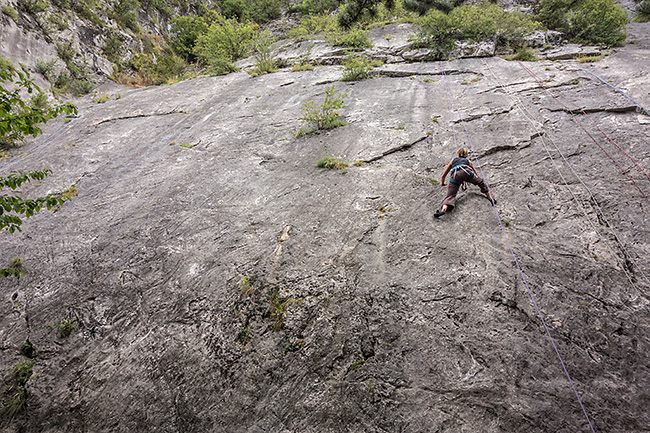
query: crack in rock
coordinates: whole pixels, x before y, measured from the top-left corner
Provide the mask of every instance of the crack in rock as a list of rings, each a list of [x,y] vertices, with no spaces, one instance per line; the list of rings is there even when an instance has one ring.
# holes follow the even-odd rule
[[[541,136],[544,135],[544,132],[538,132],[532,135],[531,135],[529,139],[520,141],[514,145],[505,145],[495,146],[488,149],[480,155],[480,158],[494,154],[502,151],[519,150],[525,149],[531,145],[532,140]],[[522,144],[527,144],[524,146],[519,146]]]
[[[475,120],[480,119],[486,116],[496,116],[509,113],[514,109],[514,106],[509,107],[511,108],[504,109],[501,111],[493,111],[486,113],[475,114],[456,120],[454,120],[451,122],[455,124],[463,122],[469,122]]]
[[[172,110],[172,111],[160,113],[151,113],[147,114],[143,113],[132,115],[120,116],[101,120],[93,124],[93,126],[97,126],[106,123],[115,121],[149,117],[163,116],[175,114],[188,114],[184,111]]]
[[[560,108],[551,109],[547,109],[548,111],[553,112],[563,112],[577,114],[600,113],[622,113],[626,112],[637,111],[638,106],[634,105],[627,105],[629,106],[624,106],[604,108],[576,108],[572,110],[564,107]]]
[[[396,152],[407,149],[423,141],[429,137],[429,135],[425,135],[421,137],[410,143],[407,143],[390,149],[377,156],[370,158],[366,160],[361,160],[361,162],[366,163],[373,162]]]
[[[389,78],[400,78],[416,76],[435,76],[452,75],[473,74],[479,76],[483,76],[484,74],[475,71],[469,70],[462,70],[458,69],[452,70],[443,71],[437,71],[433,72],[425,71],[394,70],[380,69],[376,69],[371,72],[371,76],[375,76]]]

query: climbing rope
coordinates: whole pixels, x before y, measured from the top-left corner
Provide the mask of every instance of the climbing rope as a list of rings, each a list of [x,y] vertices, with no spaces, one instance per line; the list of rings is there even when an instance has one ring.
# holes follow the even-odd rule
[[[614,159],[592,135],[577,118],[574,112],[564,104],[554,95],[550,91],[543,83],[541,79],[537,76],[528,68],[520,62],[517,61],[521,66],[525,70],[534,78],[543,89],[561,105],[569,111],[573,118],[585,132],[599,147],[633,183],[649,204],[650,204],[650,199],[642,190],[637,183],[623,167]],[[647,174],[643,168],[639,166],[634,159],[617,144],[612,140],[610,139],[617,147],[632,159],[632,160],[646,175],[650,180],[650,175]],[[589,120],[593,122],[583,110],[582,111]]]
[[[620,150],[645,174],[648,179],[650,179],[650,175],[646,172],[630,154],[619,146],[612,138],[599,127],[584,110],[583,108],[566,98],[562,93],[555,89],[552,89],[557,95],[566,101],[566,102],[580,110],[587,119],[612,143]],[[535,74],[529,68],[525,67],[522,63],[518,61],[519,64],[531,74],[532,74],[541,86],[544,87],[543,82],[540,77]],[[562,104],[568,110],[573,114],[573,113],[569,108]],[[553,96],[550,92],[550,88],[546,91]],[[556,99],[556,101],[560,101]]]
[[[646,108],[617,87],[611,84],[592,72],[576,65],[572,65],[564,61],[560,61],[560,63],[573,67],[588,73],[592,75],[599,80],[610,87],[615,90],[641,108],[650,117],[650,112]]]
[[[513,249],[509,241],[503,224],[496,206],[493,206],[495,213],[505,240],[521,277],[544,328],[566,375],[588,423],[591,429],[592,433],[596,433],[594,429],[569,373],[561,356],[548,327],[538,306],[532,291],[529,286],[522,269],[517,259]],[[475,160],[483,178],[488,186],[489,190],[489,185],[486,177],[483,172],[466,125],[464,121],[456,99],[451,89],[446,75],[443,69],[442,74],[444,78],[447,91],[447,97],[451,99],[465,131],[466,136],[471,148],[472,154]]]
[[[616,240],[623,253],[625,258],[631,262],[636,268],[638,273],[650,284],[650,280],[636,263],[632,260],[632,255],[628,252],[620,238],[612,227],[592,192],[575,170],[552,138],[538,127],[539,123],[525,106],[521,100],[510,92],[506,88],[489,66],[487,62],[483,59],[483,64],[490,73],[499,88],[510,97],[513,102],[520,110],[523,115],[531,124],[535,129],[540,139],[540,141],[553,166],[564,183],[574,200],[594,231],[604,241],[598,229],[588,215],[584,207],[574,194],[573,190],[564,176],[562,171],[557,165],[547,145],[546,140],[551,143],[566,165],[590,196],[593,205],[597,211],[599,216],[605,223]],[[630,283],[639,293],[644,294],[635,284],[618,255],[609,244],[606,240],[605,243]]]

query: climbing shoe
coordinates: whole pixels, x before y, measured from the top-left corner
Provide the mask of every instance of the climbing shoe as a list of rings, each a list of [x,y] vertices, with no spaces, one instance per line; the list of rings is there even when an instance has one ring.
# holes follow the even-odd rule
[[[497,204],[497,200],[493,198],[491,200],[486,194],[485,196],[486,198],[491,201],[492,204],[495,205]]]
[[[437,218],[438,218],[444,215],[446,212],[441,210],[437,210],[434,214],[434,217]]]

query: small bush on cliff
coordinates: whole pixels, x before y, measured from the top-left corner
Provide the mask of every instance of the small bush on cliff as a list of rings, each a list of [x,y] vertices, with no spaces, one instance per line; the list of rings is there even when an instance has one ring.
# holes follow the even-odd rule
[[[318,33],[327,36],[334,34],[338,31],[335,18],[329,14],[321,14],[319,15],[311,15],[305,16],[300,20],[300,24],[290,30],[288,36],[291,38],[299,40],[306,40],[311,38]]]
[[[33,361],[24,361],[14,365],[12,368],[12,376],[22,385],[26,384],[31,377],[33,372]]]
[[[536,30],[541,28],[540,24],[534,21],[526,14],[519,12],[507,12],[497,5],[490,3],[481,3],[477,5],[466,5],[453,9],[448,15],[438,10],[432,10],[424,17],[418,21],[419,30],[416,35],[413,45],[417,47],[428,47],[437,50],[439,58],[446,58],[454,46],[454,41],[465,39],[473,41],[496,40],[498,45],[505,45],[516,44],[520,39]]]
[[[76,113],[76,107],[71,104],[59,104],[50,108],[30,107],[20,96],[21,92],[32,94],[41,92],[40,88],[33,83],[26,69],[19,70],[6,61],[0,68],[0,147],[16,145],[28,135],[36,136],[42,132],[38,125],[46,122],[62,113]],[[4,185],[0,181],[0,187],[16,185],[11,183]]]
[[[91,78],[88,65],[84,63],[80,66],[72,62],[67,62],[66,66],[67,66],[69,73],[69,79],[66,86],[59,89],[62,92],[68,92],[76,96],[82,96],[87,94],[94,90],[95,86]]]
[[[42,59],[36,59],[36,71],[45,77],[49,82],[53,82],[55,78],[56,59],[48,61],[40,60]]]
[[[626,11],[613,0],[580,0],[576,1],[566,0],[541,0],[540,5],[540,11],[537,18],[550,29],[561,31],[567,35],[573,41],[581,43],[614,46],[622,46],[626,40],[625,27],[628,21]]]
[[[25,385],[32,376],[33,370],[33,361],[24,361],[14,365],[11,371],[11,375],[9,379],[9,384],[5,387],[5,392],[8,396],[4,409],[6,415],[9,419],[13,419],[17,415],[23,411],[26,405],[27,393]]]
[[[49,6],[48,0],[20,0],[19,3],[28,14],[35,15],[39,13],[46,11]]]
[[[12,7],[8,5],[2,5],[1,9],[3,13],[11,18],[12,20],[17,21],[19,17],[17,11]]]
[[[350,54],[343,59],[343,74],[342,81],[356,81],[369,78],[369,72],[375,67],[381,66],[381,62],[375,60],[370,62],[365,56],[357,56]]]
[[[533,61],[539,60],[536,53],[532,48],[527,47],[523,47],[519,49],[515,53],[509,56],[505,57],[506,60]]]
[[[109,16],[113,19],[123,28],[127,28],[135,32],[139,32],[139,27],[137,23],[138,12],[140,8],[140,4],[138,0],[116,0],[113,4],[113,9],[109,12]]]
[[[348,163],[335,157],[331,154],[327,154],[329,155],[324,156],[317,161],[317,167],[322,168],[325,170],[333,170],[331,169],[338,170],[343,169],[349,167]]]
[[[278,63],[273,56],[273,47],[272,49],[273,39],[271,34],[266,31],[264,31],[257,36],[254,43],[253,43],[255,55],[255,67],[248,73],[253,76],[256,76],[264,74],[277,72]]]
[[[56,43],[57,49],[57,54],[65,63],[71,62],[76,54],[76,51],[73,46],[71,41],[65,43]]]
[[[366,33],[363,29],[358,28],[356,29],[352,29],[348,31],[338,33],[334,36],[333,41],[334,45],[350,48],[360,49],[363,48],[371,48],[372,44]]]
[[[37,92],[30,100],[30,106],[37,109],[44,110],[48,110],[50,106],[48,98],[46,94],[42,92]]]
[[[107,58],[112,62],[117,64],[121,64],[122,60],[123,50],[123,45],[122,41],[117,33],[112,33],[105,39],[104,44],[103,51]]]
[[[639,5],[637,9],[638,14],[634,19],[635,22],[646,22],[650,21],[650,0],[643,0]]]
[[[55,324],[58,333],[61,338],[66,338],[71,334],[73,330],[77,328],[76,319],[65,319]]]
[[[212,23],[206,32],[198,35],[193,51],[201,63],[223,70],[228,65],[232,65],[235,61],[248,55],[251,51],[256,34],[255,26],[251,23],[240,23],[233,19],[229,19],[222,16],[218,16],[217,21]]]
[[[326,89],[326,95],[323,103],[319,105],[314,101],[309,101],[302,105],[303,116],[300,118],[305,122],[311,125],[311,128],[307,129],[302,128],[295,134],[297,137],[306,135],[319,130],[326,130],[335,128],[346,124],[340,117],[339,109],[346,108],[344,101],[348,93],[339,94],[334,90],[334,86],[331,86]]]

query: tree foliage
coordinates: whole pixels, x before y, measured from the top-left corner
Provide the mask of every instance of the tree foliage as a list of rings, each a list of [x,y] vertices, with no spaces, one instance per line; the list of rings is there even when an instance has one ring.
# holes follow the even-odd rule
[[[453,48],[454,41],[465,39],[474,41],[489,40],[496,40],[497,44],[515,44],[526,35],[542,27],[539,23],[534,21],[527,15],[521,12],[507,12],[497,5],[489,3],[482,3],[475,5],[465,5],[455,8],[448,14],[435,9],[428,12],[418,23],[420,28],[416,35],[415,45],[437,49],[439,58],[445,58]]]
[[[389,11],[395,7],[395,0],[348,0],[339,13],[338,18],[338,22],[341,27],[348,29],[354,24],[365,18],[373,18],[377,13],[378,6],[383,3]]]
[[[39,212],[44,206],[48,209],[50,209],[60,206],[64,203],[65,199],[62,194],[49,194],[44,197],[40,197],[33,199],[26,199],[16,195],[0,194],[0,232],[6,230],[13,234],[16,231],[21,231],[21,227],[23,220],[32,216]],[[12,174],[6,177],[0,177],[0,191],[6,188],[13,190],[18,188],[24,183],[33,180],[41,180],[51,173],[50,169],[40,171],[36,170]],[[0,277],[6,277],[12,275],[17,278],[25,272],[20,265],[0,269]]]
[[[438,10],[444,13],[449,13],[455,8],[463,4],[465,0],[405,0],[404,4],[404,8],[409,11],[415,12],[421,15],[425,15],[430,9]]]
[[[20,95],[21,90],[30,93],[41,90],[32,82],[26,69],[21,64],[21,72],[5,61],[1,63],[0,74],[0,129],[0,138],[3,144],[13,145],[28,135],[36,136],[42,132],[38,125],[62,113],[77,113],[76,107],[71,104],[60,104],[52,108],[40,108],[28,106],[22,99]],[[50,169],[36,170],[11,174],[5,177],[0,177],[0,232],[7,230],[10,234],[20,230],[23,220],[36,214],[44,207],[51,209],[62,205],[67,197],[62,194],[49,194],[45,197],[29,198],[23,198],[18,195],[2,193],[4,189],[16,190],[25,183],[34,180],[41,180],[51,173]],[[20,261],[16,260],[10,267],[0,269],[0,277],[14,276],[18,279],[24,272]],[[10,90],[5,87],[5,82],[14,87]]]
[[[27,71],[21,64],[21,71],[6,62],[1,62],[0,67],[0,146],[11,146],[16,145],[28,135],[35,137],[42,132],[38,125],[45,123],[51,118],[57,117],[60,113],[72,114],[77,112],[76,107],[68,102],[51,107],[42,108],[30,106],[21,97],[20,92],[24,91],[29,94],[41,92],[40,88],[34,84]]]
[[[198,58],[194,51],[195,44],[200,35],[206,34],[209,28],[212,23],[219,20],[220,15],[214,11],[209,10],[199,16],[194,15],[184,16],[179,16],[172,19],[172,23],[171,32],[173,36],[172,40],[174,48],[179,55],[189,62],[195,62]]]
[[[627,14],[623,8],[613,0],[541,0],[538,19],[550,29],[563,32],[571,40],[581,43],[615,46],[620,46],[624,44],[626,38],[625,27],[628,22]]]
[[[216,19],[209,27],[206,32],[198,35],[194,48],[194,52],[201,62],[218,69],[223,69],[230,65],[237,60],[246,56],[251,52],[256,35],[256,26],[252,23],[241,23],[232,18],[226,18],[219,14]]]

